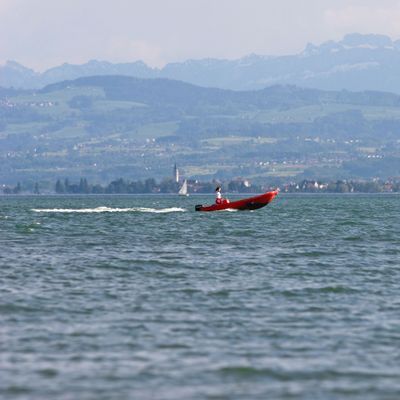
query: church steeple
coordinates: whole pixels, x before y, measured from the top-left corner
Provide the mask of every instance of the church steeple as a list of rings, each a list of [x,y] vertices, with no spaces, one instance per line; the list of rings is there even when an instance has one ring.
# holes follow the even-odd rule
[[[179,171],[177,167],[177,165],[175,162],[174,167],[174,179],[177,184],[179,181]]]

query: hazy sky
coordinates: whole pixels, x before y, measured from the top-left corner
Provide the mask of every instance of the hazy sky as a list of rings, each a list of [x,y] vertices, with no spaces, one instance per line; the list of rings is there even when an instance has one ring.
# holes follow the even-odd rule
[[[0,0],[0,65],[7,60],[15,60],[34,69],[41,70],[66,62],[73,63],[83,63],[91,59],[97,59],[115,62],[129,62],[142,59],[151,66],[161,66],[168,62],[181,61],[190,58],[216,57],[221,58],[237,58],[252,53],[271,55],[289,54],[302,51],[308,41],[317,44],[330,39],[337,40],[342,38],[344,34],[353,32],[386,34],[396,39],[400,38],[400,0],[141,0]]]

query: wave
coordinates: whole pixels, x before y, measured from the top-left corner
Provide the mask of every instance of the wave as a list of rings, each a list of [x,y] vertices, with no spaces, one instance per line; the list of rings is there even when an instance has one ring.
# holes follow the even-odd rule
[[[115,213],[132,212],[155,213],[165,213],[182,212],[186,212],[187,210],[182,208],[176,207],[164,208],[160,209],[140,207],[128,208],[121,208],[99,207],[94,208],[72,209],[63,209],[59,208],[49,209],[32,209],[33,212],[42,213]]]

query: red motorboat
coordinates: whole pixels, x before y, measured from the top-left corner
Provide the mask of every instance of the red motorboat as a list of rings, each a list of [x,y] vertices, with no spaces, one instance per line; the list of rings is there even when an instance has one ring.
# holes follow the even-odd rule
[[[253,197],[235,201],[229,202],[225,202],[221,204],[205,205],[196,205],[195,208],[196,211],[217,211],[229,209],[244,210],[253,210],[261,208],[265,206],[271,202],[278,194],[280,190],[275,190],[259,195]]]

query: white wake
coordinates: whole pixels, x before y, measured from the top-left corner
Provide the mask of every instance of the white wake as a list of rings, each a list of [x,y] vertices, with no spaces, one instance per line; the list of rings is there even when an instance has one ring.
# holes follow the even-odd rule
[[[33,212],[42,213],[122,213],[131,212],[154,213],[163,213],[184,212],[187,210],[182,208],[176,207],[164,208],[160,209],[152,208],[139,207],[129,208],[121,208],[99,207],[96,208],[69,209],[56,208],[52,209],[32,209]]]

